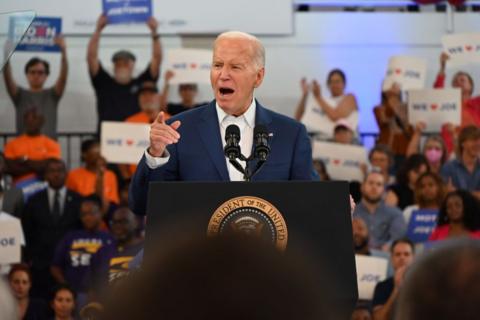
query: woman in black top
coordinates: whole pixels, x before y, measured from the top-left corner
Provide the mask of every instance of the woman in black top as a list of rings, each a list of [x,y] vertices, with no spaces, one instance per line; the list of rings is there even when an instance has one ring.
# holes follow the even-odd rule
[[[40,320],[47,319],[48,311],[47,305],[43,300],[28,297],[32,282],[31,274],[29,268],[26,264],[17,264],[13,265],[8,275],[9,282],[12,292],[18,303],[19,319],[28,320]]]
[[[416,182],[419,176],[429,171],[428,161],[422,154],[414,154],[407,158],[397,173],[396,179],[396,183],[389,187],[386,195],[385,202],[387,205],[399,207],[402,211],[406,207],[415,203],[414,194],[414,190]]]

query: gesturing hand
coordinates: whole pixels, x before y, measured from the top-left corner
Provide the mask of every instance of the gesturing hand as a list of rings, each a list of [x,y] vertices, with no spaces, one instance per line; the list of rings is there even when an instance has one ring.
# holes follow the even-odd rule
[[[180,135],[177,131],[181,124],[178,120],[169,125],[165,123],[165,117],[164,112],[160,112],[157,117],[155,121],[151,124],[150,135],[150,146],[148,150],[149,154],[155,157],[161,157],[165,150],[166,146],[172,144],[177,143],[180,138]]]

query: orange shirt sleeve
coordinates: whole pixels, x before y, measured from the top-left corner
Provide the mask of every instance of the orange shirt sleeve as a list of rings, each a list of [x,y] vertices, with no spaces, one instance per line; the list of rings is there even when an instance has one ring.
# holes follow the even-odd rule
[[[104,196],[107,200],[116,204],[117,204],[121,201],[119,201],[118,186],[117,179],[115,175],[112,171],[108,170],[105,172],[104,181]]]
[[[4,150],[4,154],[5,158],[14,159],[18,156],[16,154],[15,152],[14,141],[9,141],[5,146]]]
[[[66,183],[66,187],[71,190],[76,192],[79,193],[78,190],[76,183],[75,184],[76,178],[76,171],[70,171],[67,176]]]
[[[46,138],[46,144],[47,150],[46,157],[49,158],[61,159],[61,149],[59,143],[49,138]]]

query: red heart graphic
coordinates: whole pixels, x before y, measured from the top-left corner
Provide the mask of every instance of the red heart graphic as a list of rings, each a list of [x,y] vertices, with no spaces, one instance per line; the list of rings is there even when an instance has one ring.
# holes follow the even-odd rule
[[[432,104],[431,107],[432,110],[436,110],[438,107],[438,105],[436,104]]]
[[[334,159],[333,161],[334,165],[339,165],[341,161],[338,159]]]
[[[133,140],[129,139],[127,139],[126,142],[128,146],[130,146],[135,142]]]
[[[397,74],[401,74],[402,70],[401,72],[401,69],[395,69],[395,73]]]
[[[467,51],[472,51],[473,47],[470,45],[466,45],[465,48]]]
[[[197,64],[193,63],[190,64],[192,65],[190,65],[192,69],[196,69],[197,68]]]

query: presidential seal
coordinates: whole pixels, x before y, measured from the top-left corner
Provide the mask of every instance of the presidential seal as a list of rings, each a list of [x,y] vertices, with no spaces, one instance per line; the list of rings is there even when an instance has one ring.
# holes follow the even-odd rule
[[[286,223],[281,213],[270,203],[258,197],[246,196],[232,198],[220,205],[213,214],[209,222],[207,233],[208,236],[214,236],[222,234],[237,234],[254,237],[258,237],[271,243],[282,251],[286,249],[288,238],[288,232]]]

